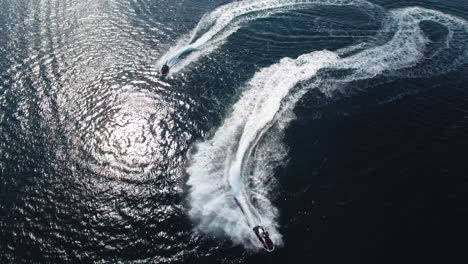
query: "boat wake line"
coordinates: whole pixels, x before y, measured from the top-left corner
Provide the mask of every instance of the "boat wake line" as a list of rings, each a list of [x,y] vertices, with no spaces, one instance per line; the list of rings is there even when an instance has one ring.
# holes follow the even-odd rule
[[[233,107],[231,112],[211,138],[195,144],[187,166],[189,193],[188,197],[189,209],[188,214],[194,222],[197,231],[209,234],[224,234],[236,244],[242,245],[248,249],[257,249],[261,246],[251,228],[262,226],[269,230],[269,236],[276,246],[281,246],[283,241],[278,222],[279,211],[271,202],[272,195],[271,191],[274,186],[273,168],[285,160],[287,153],[286,146],[280,142],[285,129],[290,121],[294,119],[293,109],[302,96],[312,89],[317,89],[328,94],[353,81],[369,79],[379,76],[391,76],[399,78],[419,76],[426,77],[452,70],[468,62],[468,26],[465,20],[436,11],[418,7],[410,7],[386,11],[381,32],[392,32],[391,37],[382,43],[362,43],[335,51],[322,50],[302,55],[295,59],[283,58],[277,63],[258,71],[245,85],[243,94]],[[217,15],[209,15],[203,18],[216,28],[207,30],[212,33],[198,44],[207,43],[206,39],[214,40],[216,35],[226,35],[219,25],[225,25],[230,18],[223,22],[214,21],[232,8],[236,10],[241,9],[242,2],[236,2],[219,8],[214,11]],[[448,29],[444,39],[434,43],[427,36],[420,24],[427,21],[439,24]],[[361,1],[341,1],[347,5],[354,3],[361,8],[376,9],[372,4]],[[246,1],[246,6],[253,6],[255,1]],[[339,1],[327,1],[336,6]],[[199,24],[200,29],[208,26]],[[287,2],[285,1],[265,1],[269,2]]]
[[[179,71],[200,58],[209,54],[221,45],[225,41],[227,37],[236,32],[245,23],[258,19],[268,17],[274,14],[294,9],[295,10],[309,8],[312,6],[355,6],[364,8],[370,12],[375,13],[382,12],[381,8],[366,1],[358,0],[265,0],[261,1],[255,0],[245,0],[243,1],[230,3],[219,7],[203,17],[192,32],[186,37],[181,38],[176,45],[172,48],[158,60],[158,67],[165,65],[171,68],[172,74]]]

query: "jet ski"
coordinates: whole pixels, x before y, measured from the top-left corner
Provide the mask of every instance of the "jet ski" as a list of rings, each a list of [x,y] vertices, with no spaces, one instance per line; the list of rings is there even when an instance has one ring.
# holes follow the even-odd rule
[[[261,226],[255,226],[253,229],[253,230],[257,237],[259,239],[263,246],[266,251],[271,252],[275,249],[274,245],[272,241],[269,237],[269,235],[267,231]]]
[[[163,64],[165,65],[161,68],[161,72],[163,75],[167,75],[168,74],[170,69],[168,65],[167,64]]]

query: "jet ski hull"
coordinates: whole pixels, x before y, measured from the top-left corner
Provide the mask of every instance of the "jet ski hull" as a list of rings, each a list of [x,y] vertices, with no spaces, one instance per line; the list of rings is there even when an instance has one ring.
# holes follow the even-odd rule
[[[263,227],[259,226],[255,226],[253,229],[254,232],[259,240],[262,244],[263,248],[267,251],[270,252],[274,251],[275,248],[273,243],[272,241],[267,234],[262,235],[261,233],[264,233],[264,231]]]

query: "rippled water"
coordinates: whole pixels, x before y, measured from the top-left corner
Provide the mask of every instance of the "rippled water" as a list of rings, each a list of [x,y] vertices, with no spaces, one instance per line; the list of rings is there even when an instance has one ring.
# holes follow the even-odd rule
[[[239,20],[230,21],[197,51],[181,59],[170,76],[163,78],[159,73],[161,58],[185,43],[206,15],[230,1],[119,1],[42,1],[4,0],[0,5],[0,263],[31,262],[280,263],[296,259],[300,262],[327,263],[465,263],[468,210],[466,205],[468,185],[466,158],[468,124],[467,31],[445,15],[464,21],[468,20],[468,1],[375,1],[371,4],[340,6],[322,3],[291,6],[279,10],[257,11]],[[199,165],[224,171],[229,156],[251,137],[256,144],[246,144],[249,170],[247,181],[253,204],[275,229],[275,238],[283,244],[274,254],[267,254],[250,244],[245,220],[233,200],[211,207],[205,207],[214,197],[199,200],[196,195],[227,188],[217,173],[202,173],[201,183],[196,181],[194,170]],[[385,57],[372,49],[390,41],[396,32],[388,14],[394,10],[413,6],[441,12],[436,15],[413,13],[424,38],[413,38],[418,48],[424,43],[424,51],[396,49]],[[275,83],[302,76],[288,88],[284,99],[278,100],[280,115],[267,109],[260,117],[274,116],[257,134],[247,135],[230,129],[245,123],[250,128],[262,123],[243,102],[254,102],[257,106],[277,97]],[[305,72],[316,66],[324,49],[342,56],[330,65],[330,55],[318,75]],[[402,32],[414,37],[411,25],[403,15]],[[218,220],[228,211],[230,219],[224,222]],[[308,53],[316,54],[301,60],[295,58]],[[249,115],[255,117],[246,122],[241,118]],[[349,68],[363,70],[351,74]],[[198,26],[206,31],[214,27]],[[231,8],[220,13],[227,16]]]

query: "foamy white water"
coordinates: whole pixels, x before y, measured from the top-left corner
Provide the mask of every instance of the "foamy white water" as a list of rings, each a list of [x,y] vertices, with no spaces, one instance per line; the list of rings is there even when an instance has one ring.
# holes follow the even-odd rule
[[[279,140],[282,135],[266,135],[271,132],[272,126],[277,125],[283,130],[293,118],[292,110],[303,95],[311,89],[319,89],[323,92],[331,94],[338,87],[352,81],[373,78],[380,75],[401,72],[402,76],[410,76],[413,68],[418,67],[422,62],[436,65],[437,61],[426,61],[426,49],[430,42],[420,27],[421,21],[431,21],[442,25],[447,28],[446,45],[439,47],[438,53],[445,49],[457,50],[457,56],[447,68],[466,63],[468,55],[468,49],[464,41],[468,39],[468,27],[466,21],[440,12],[416,7],[392,10],[388,12],[382,30],[395,32],[392,38],[383,44],[356,45],[334,52],[324,50],[302,55],[296,59],[284,58],[278,63],[257,72],[247,84],[239,101],[233,106],[233,110],[211,138],[196,144],[187,171],[190,177],[187,183],[190,187],[189,200],[189,215],[196,224],[196,230],[210,234],[225,234],[235,243],[251,249],[261,247],[252,230],[252,226],[260,224],[267,228],[275,245],[283,245],[282,235],[278,232],[279,225],[278,220],[279,210],[273,206],[270,200],[272,186],[266,183],[273,175],[272,169],[277,161],[284,159],[287,152]],[[329,71],[338,70],[347,70],[348,74],[336,78],[321,76],[320,72],[325,69]],[[309,79],[308,85],[302,85],[295,89],[300,83]],[[436,71],[424,71],[428,74],[436,74]]]
[[[246,1],[233,2],[219,7],[202,18],[195,29],[190,34],[190,36],[185,36],[177,42],[178,43],[159,59],[158,65],[168,64],[171,68],[171,72],[176,72],[202,57],[208,55],[214,50],[220,46],[227,37],[234,33],[245,23],[254,20],[267,17],[277,13],[283,12],[294,9],[309,8],[312,6],[324,5],[329,6],[352,6],[361,7],[372,13],[382,11],[379,7],[366,1],[358,0],[265,0],[261,1],[255,0],[244,0]],[[193,53],[183,58],[186,54]]]

